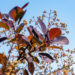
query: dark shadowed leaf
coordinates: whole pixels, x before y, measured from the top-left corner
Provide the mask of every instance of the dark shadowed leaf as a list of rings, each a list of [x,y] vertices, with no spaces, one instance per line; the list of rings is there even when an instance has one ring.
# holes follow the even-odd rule
[[[34,36],[33,39],[37,44],[41,45],[42,43],[39,39]]]
[[[0,37],[0,42],[1,42],[5,40],[9,38],[5,37],[2,37],[1,39]]]
[[[69,39],[68,41],[67,37],[63,36],[59,36],[57,37],[53,40],[52,40],[50,44],[67,44],[65,45],[69,44]]]
[[[38,21],[41,27],[42,31],[44,34],[44,36],[47,32],[46,26],[40,18],[38,16]]]
[[[18,24],[19,24],[25,14],[27,10],[25,10],[21,17],[19,19]]]
[[[37,39],[40,41],[43,41],[44,39],[43,35],[42,34],[38,32],[36,28],[32,28],[34,27],[30,25],[28,28],[27,28],[30,34],[31,35],[32,35]]]
[[[39,55],[43,61],[44,59],[45,62],[49,62],[49,63],[53,62],[54,58],[47,53],[39,53]]]
[[[35,67],[34,69],[34,65],[33,62],[28,62],[28,69],[31,74],[32,75],[33,75],[34,71]]]
[[[49,32],[49,39],[52,40],[58,36],[62,35],[61,34],[61,32],[60,28],[51,28]]]
[[[23,17],[24,13],[24,10],[23,12],[17,13],[16,18],[15,16],[15,21],[17,21]],[[18,23],[19,25],[19,22]]]
[[[28,28],[29,33],[37,38],[39,38],[37,33],[35,32],[38,30],[34,30],[33,26],[30,25]]]
[[[44,36],[39,32],[38,31],[36,28],[33,28],[32,31],[36,38],[37,38],[41,41],[45,40],[44,39]]]

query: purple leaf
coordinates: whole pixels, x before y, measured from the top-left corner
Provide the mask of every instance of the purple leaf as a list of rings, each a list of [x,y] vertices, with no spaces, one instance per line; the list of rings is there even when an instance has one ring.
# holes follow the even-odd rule
[[[32,59],[32,58],[29,54],[25,54],[27,55],[25,56],[28,62],[33,62]]]
[[[65,45],[69,44],[69,39],[68,41],[67,37],[63,36],[59,36],[57,37],[53,40],[52,40],[50,44],[65,44]]]
[[[46,26],[42,20],[38,17],[38,21],[41,27],[42,31],[44,34],[44,36],[47,32]]]

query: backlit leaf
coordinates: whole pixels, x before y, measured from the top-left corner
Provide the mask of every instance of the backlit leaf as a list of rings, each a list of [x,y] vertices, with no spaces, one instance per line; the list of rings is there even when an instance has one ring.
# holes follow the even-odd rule
[[[58,36],[62,35],[61,34],[61,32],[60,28],[51,28],[49,32],[49,39],[52,40]]]
[[[6,23],[0,22],[0,27],[2,28],[6,28],[4,29],[9,30],[9,27]]]
[[[17,33],[21,33],[20,32],[23,28],[25,24],[23,23],[21,23],[18,28],[17,28],[15,32]]]
[[[20,17],[21,19],[21,15],[22,16],[24,12],[23,9],[17,6],[15,7],[14,8],[10,10],[9,14],[10,18],[11,18],[15,21],[17,21]]]
[[[49,48],[56,49],[62,49],[62,48],[54,45],[53,46],[49,46]]]
[[[30,35],[27,37],[30,42],[33,38],[33,37],[34,36]]]

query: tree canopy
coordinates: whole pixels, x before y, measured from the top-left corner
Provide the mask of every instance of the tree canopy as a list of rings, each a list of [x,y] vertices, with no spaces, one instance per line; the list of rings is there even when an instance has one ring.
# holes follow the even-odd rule
[[[8,56],[4,53],[0,53],[0,64],[2,64],[2,67],[0,69],[0,74],[7,75],[16,75],[18,72],[19,74],[21,73],[20,71],[22,68],[23,74],[23,75],[27,75],[31,74],[31,75],[35,74],[37,75],[42,74],[49,75],[54,74],[52,75],[61,74],[67,75],[69,73],[73,74],[73,69],[71,68],[72,64],[74,64],[72,53],[73,55],[74,51],[75,50],[70,51],[69,49],[65,50],[63,49],[64,45],[68,45],[69,43],[69,39],[64,35],[66,34],[70,33],[69,32],[67,28],[67,24],[63,22],[61,22],[57,15],[56,9],[55,11],[51,10],[48,12],[44,10],[42,16],[39,16],[35,19],[34,15],[28,22],[25,18],[22,22],[23,17],[27,11],[26,7],[28,6],[29,2],[22,6],[23,7],[16,6],[9,11],[9,13],[2,14],[2,12],[0,12],[0,41],[1,45],[3,45],[7,44],[7,45],[6,49],[9,45],[10,49],[6,52],[8,52]],[[20,63],[23,68],[19,67]],[[15,56],[15,52],[16,50],[17,54]]]

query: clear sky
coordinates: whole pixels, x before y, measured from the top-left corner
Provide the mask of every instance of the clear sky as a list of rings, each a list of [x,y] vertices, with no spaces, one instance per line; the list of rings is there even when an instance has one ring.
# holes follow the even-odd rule
[[[27,8],[27,12],[25,16],[24,15],[24,19],[29,19],[33,16],[37,17],[42,14],[43,10],[49,11],[50,9],[55,10],[56,10],[58,14],[58,18],[63,22],[66,22],[68,26],[68,28],[70,32],[67,36],[70,41],[70,44],[67,46],[66,47],[71,49],[75,48],[75,0],[0,0],[0,11],[3,13],[8,13],[10,9],[11,9],[15,6],[21,6],[22,8],[22,4],[23,5],[27,2],[29,1],[30,3]]]

